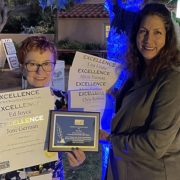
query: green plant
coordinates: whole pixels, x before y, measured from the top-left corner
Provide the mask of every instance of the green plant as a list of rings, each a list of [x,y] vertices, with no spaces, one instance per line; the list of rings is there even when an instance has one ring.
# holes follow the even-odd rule
[[[84,43],[77,41],[72,41],[68,39],[63,39],[65,40],[60,40],[57,44],[57,48],[65,50],[67,50],[67,52],[62,52],[64,51],[59,50],[59,57],[57,58],[62,59],[67,63],[65,64],[72,64],[73,59],[75,54],[75,51],[81,51],[86,52],[87,50],[89,54],[90,52],[88,51],[93,51],[93,50],[97,51],[100,50],[104,50],[106,49],[106,45],[103,45],[95,43]]]
[[[66,40],[62,40],[58,42],[58,48],[65,49],[67,49],[80,50],[84,49],[83,44],[78,42],[79,41],[71,41],[68,39],[64,39]]]
[[[2,31],[2,33],[19,33],[23,30],[21,26],[22,24],[27,22],[27,19],[25,17],[17,16],[13,16],[15,17],[10,17],[7,23]]]
[[[84,43],[77,41],[72,41],[68,39],[63,39],[65,40],[60,40],[57,45],[58,48],[65,49],[81,50],[100,50],[104,49],[103,50],[107,48],[105,47],[107,46],[96,43]]]
[[[29,2],[26,0],[22,0],[20,1],[12,1],[11,6],[13,7],[12,8],[16,9],[16,5],[17,7],[21,6],[21,8],[17,9],[17,12],[12,12],[9,17],[7,23],[4,28],[2,32],[5,33],[29,33],[29,32],[25,30],[31,27],[33,27],[35,33],[54,33],[54,11],[50,8],[52,7],[46,7],[44,11],[42,11],[41,6],[40,8],[38,0],[35,0],[28,3],[30,4],[26,4]],[[22,10],[23,8],[24,10],[24,11]]]

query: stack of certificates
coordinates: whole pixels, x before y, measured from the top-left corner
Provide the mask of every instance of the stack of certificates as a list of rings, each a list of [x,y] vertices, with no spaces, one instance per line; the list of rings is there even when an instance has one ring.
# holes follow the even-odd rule
[[[91,55],[79,52],[76,52],[73,62],[72,66],[70,69],[68,86],[69,94],[69,103],[68,101],[69,110],[78,110],[85,111],[100,112],[100,116],[102,117],[103,115],[104,109],[113,108],[111,107],[107,107],[106,104],[106,92],[114,85],[118,78],[121,70],[121,66],[117,63],[112,61]]]

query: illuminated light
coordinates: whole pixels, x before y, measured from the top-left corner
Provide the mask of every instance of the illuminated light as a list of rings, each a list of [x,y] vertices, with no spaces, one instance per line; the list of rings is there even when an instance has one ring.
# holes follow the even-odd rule
[[[102,144],[102,153],[103,151],[102,156],[102,178],[100,179],[104,180],[106,175],[106,170],[108,163],[109,155],[110,145],[108,144],[104,144],[106,143]]]
[[[177,5],[176,17],[179,18],[180,18],[180,0],[178,0]]]
[[[144,1],[145,0],[118,0],[118,4],[120,7],[132,12],[138,12],[142,5]]]
[[[107,48],[108,52],[107,53],[108,59],[119,63],[123,65],[125,64],[125,55],[127,51],[128,47],[127,43],[128,41],[127,35],[123,32],[119,33],[117,33],[115,28],[111,28],[111,30],[110,30],[107,44]],[[119,89],[123,83],[127,78],[127,74],[125,70],[122,70],[122,71],[119,77],[114,86],[114,88],[115,88]]]
[[[105,9],[109,12],[109,13],[110,23],[114,17],[113,8],[112,0],[106,0],[104,4]]]
[[[60,9],[66,9],[66,5],[67,5],[71,2],[68,0],[56,0],[58,1],[52,0],[37,0],[39,1],[39,5],[41,6],[43,10],[48,6],[57,6],[59,10]],[[75,0],[72,2],[77,3],[81,3],[86,0]]]

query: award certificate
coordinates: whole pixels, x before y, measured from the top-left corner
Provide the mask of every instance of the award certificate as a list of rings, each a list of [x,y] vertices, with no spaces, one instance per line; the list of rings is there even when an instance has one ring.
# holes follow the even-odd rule
[[[68,111],[70,112],[60,111],[51,111],[50,133],[49,147],[49,151],[72,151],[72,148],[79,148],[83,150],[84,151],[98,151],[99,129],[99,125],[100,113],[98,112],[74,112]]]
[[[48,144],[47,140],[48,138],[47,131],[48,127],[49,111],[50,110],[54,109],[54,98],[51,93],[49,88],[40,88],[36,89],[32,89],[16,91],[8,92],[0,94],[0,143],[0,174],[1,174],[15,170],[32,166],[53,161],[58,159],[57,153],[51,153],[47,151]]]

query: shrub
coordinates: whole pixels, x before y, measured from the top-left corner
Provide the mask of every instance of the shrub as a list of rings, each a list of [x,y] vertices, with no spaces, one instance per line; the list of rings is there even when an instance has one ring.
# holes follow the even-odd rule
[[[104,50],[106,49],[106,45],[103,45],[95,43],[82,43],[78,41],[71,41],[68,39],[63,39],[65,40],[60,40],[57,44],[57,48],[61,49],[72,50],[72,51],[68,53],[66,52],[62,53],[64,52],[59,51],[59,57],[57,58],[62,59],[67,63],[65,64],[72,64],[73,59],[75,54],[75,51],[81,51],[86,52],[87,50],[89,54],[90,52],[88,51],[95,50]]]

